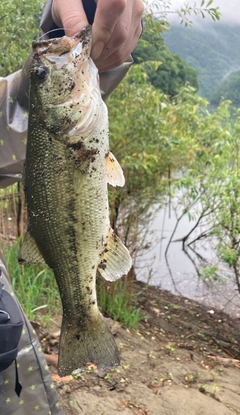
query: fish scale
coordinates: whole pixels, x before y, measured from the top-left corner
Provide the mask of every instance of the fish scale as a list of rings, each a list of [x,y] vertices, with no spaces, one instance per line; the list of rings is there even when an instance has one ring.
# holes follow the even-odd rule
[[[96,294],[96,277],[97,273],[109,281],[113,281],[127,274],[131,266],[131,259],[128,250],[110,228],[107,184],[124,186],[124,177],[120,166],[109,150],[108,135],[108,119],[107,108],[101,98],[96,67],[90,57],[91,43],[91,27],[89,26],[72,38],[67,37],[34,43],[32,59],[30,65],[30,101],[27,149],[24,171],[24,185],[28,215],[28,230],[20,250],[19,260],[23,263],[46,263],[53,271],[59,288],[63,309],[63,315],[60,340],[58,374],[63,377],[90,362],[104,368],[115,367],[119,362],[119,355],[115,341],[98,308]]]

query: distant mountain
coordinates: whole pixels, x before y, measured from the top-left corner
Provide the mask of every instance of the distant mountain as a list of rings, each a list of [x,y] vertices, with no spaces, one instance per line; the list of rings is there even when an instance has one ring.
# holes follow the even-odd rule
[[[164,34],[164,39],[171,52],[179,54],[188,64],[198,70],[199,78],[199,94],[210,100],[214,92],[224,79],[233,72],[240,69],[240,26],[229,26],[220,22],[210,23],[203,21],[201,26],[193,25],[191,29],[180,26],[172,26],[169,32]]]
[[[186,61],[181,58],[178,54],[173,54],[165,44],[161,33],[153,33],[148,31],[145,25],[145,29],[132,55],[135,63],[160,62],[159,66],[146,65],[145,70],[148,76],[149,82],[156,88],[160,90],[167,95],[172,96],[176,95],[181,87],[183,87],[187,83],[198,90],[199,86],[198,79],[198,74],[197,70],[189,66]]]
[[[236,107],[240,107],[240,70],[231,73],[228,77],[224,79],[220,85],[217,88],[211,97],[211,103],[215,106],[219,104],[222,99],[227,100],[231,100],[234,106]]]

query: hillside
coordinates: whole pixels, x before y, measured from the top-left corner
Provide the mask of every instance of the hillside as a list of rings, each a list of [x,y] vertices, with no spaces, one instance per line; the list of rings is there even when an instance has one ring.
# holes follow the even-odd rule
[[[172,53],[177,53],[191,66],[197,69],[199,74],[199,94],[210,99],[213,93],[221,83],[231,72],[236,71],[240,68],[240,26],[230,26],[220,23],[208,23],[204,21],[201,26],[196,25],[191,28],[186,28],[180,25],[172,26],[169,32],[164,34],[164,39],[166,44]]]
[[[218,105],[222,99],[227,100],[231,100],[233,104],[236,108],[240,106],[240,70],[233,72],[228,76],[222,82],[217,88],[211,97],[211,103],[214,105]]]
[[[150,62],[160,62],[160,64],[157,68],[151,65],[144,67],[148,76],[148,79],[153,86],[167,95],[172,96],[176,95],[181,87],[188,83],[197,90],[199,87],[197,70],[189,66],[187,62],[181,58],[181,56],[177,54],[173,54],[165,44],[161,33],[154,34],[154,37],[145,25],[145,29],[137,46],[133,52],[133,58],[135,63]]]

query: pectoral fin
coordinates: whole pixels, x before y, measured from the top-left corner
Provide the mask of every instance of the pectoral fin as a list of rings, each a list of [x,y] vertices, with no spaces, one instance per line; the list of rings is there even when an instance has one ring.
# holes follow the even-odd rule
[[[102,277],[104,277],[108,281],[114,281],[122,277],[127,274],[130,269],[132,265],[132,260],[128,250],[123,244],[119,238],[115,235],[112,228],[109,233],[107,244],[106,248],[102,256],[101,261],[98,267],[98,270]]]
[[[111,152],[110,151],[106,157],[106,171],[107,179],[108,183],[115,187],[116,186],[118,186],[123,187],[125,183],[125,180],[123,172],[121,167],[117,160]]]
[[[30,232],[27,232],[25,236],[24,240],[20,248],[19,257],[19,262],[25,264],[31,264],[33,263],[44,264],[45,262],[42,256],[33,237],[31,236]]]

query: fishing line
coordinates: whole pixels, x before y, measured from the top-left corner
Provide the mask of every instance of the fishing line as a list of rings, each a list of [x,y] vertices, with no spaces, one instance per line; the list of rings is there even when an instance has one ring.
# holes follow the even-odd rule
[[[77,34],[74,30],[69,28],[65,28],[65,29],[60,27],[61,28],[56,28],[49,31],[43,34],[36,39],[36,41],[43,40],[47,40],[44,38],[50,34],[50,33],[62,31],[64,32],[67,29],[68,30],[73,32],[73,37],[76,33]],[[63,37],[61,36],[56,36],[59,37]]]

